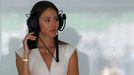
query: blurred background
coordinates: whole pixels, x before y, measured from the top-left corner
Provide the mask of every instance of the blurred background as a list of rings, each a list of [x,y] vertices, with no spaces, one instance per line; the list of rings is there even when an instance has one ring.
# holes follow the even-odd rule
[[[134,66],[134,0],[49,0],[51,1],[60,9],[58,10],[63,10],[65,14],[66,12],[67,18],[67,20],[66,27],[64,31],[60,32],[60,40],[62,40],[70,43],[77,47],[78,49],[79,65],[80,75],[134,75],[134,70],[133,72]],[[22,40],[27,32],[27,28],[26,23],[27,17],[24,15],[29,14],[29,13],[32,7],[35,3],[39,1],[40,0],[0,0],[0,75],[18,75],[15,62],[15,50],[16,50],[22,46]]]

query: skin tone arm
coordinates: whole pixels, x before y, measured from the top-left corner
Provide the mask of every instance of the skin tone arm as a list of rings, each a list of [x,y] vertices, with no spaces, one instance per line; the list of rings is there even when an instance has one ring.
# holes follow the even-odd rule
[[[69,61],[68,70],[67,75],[79,75],[78,62],[78,58],[76,50],[75,51],[71,57]]]
[[[19,75],[30,75],[29,66],[28,68],[29,64],[28,65],[29,61],[22,61],[22,59],[23,58],[19,57],[20,56],[16,54],[16,63]],[[34,33],[28,33],[24,39],[23,42],[24,53],[23,57],[24,59],[28,59],[29,57],[30,51],[27,45],[27,41],[28,39],[33,40],[35,40],[37,38],[32,35]]]

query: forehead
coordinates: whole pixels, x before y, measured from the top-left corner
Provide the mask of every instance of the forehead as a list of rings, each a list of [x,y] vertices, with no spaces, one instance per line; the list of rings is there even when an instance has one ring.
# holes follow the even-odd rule
[[[48,8],[44,11],[43,12],[40,17],[51,16],[57,16],[58,13],[53,9],[52,8]]]

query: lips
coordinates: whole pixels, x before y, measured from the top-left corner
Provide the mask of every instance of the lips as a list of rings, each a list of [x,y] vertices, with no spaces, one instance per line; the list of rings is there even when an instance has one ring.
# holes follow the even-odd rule
[[[48,31],[50,32],[56,32],[56,29],[52,29],[50,30]]]

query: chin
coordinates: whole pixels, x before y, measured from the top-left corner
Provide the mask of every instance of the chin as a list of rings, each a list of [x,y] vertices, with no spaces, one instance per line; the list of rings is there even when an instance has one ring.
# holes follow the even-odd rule
[[[52,37],[55,37],[56,36],[56,32],[51,32],[48,34]]]
[[[49,37],[54,38],[56,37],[56,34],[53,34],[49,35]]]

